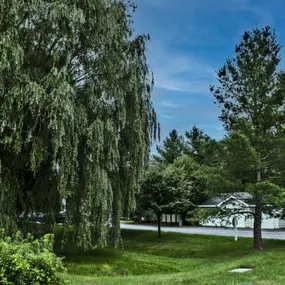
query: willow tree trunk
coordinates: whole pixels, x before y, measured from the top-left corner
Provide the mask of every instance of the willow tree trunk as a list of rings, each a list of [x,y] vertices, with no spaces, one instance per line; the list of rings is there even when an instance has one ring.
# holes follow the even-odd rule
[[[256,193],[255,196],[255,205],[254,224],[254,249],[257,250],[263,250],[262,235],[261,227],[262,221],[262,196],[258,193]],[[260,160],[260,155],[258,155],[257,175],[257,182],[258,184],[261,180]]]
[[[158,237],[161,238],[161,214],[159,214],[161,213],[157,214],[157,219],[158,233]]]

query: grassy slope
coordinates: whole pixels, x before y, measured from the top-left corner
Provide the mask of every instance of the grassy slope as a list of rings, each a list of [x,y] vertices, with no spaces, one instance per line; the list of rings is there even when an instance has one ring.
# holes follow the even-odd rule
[[[232,237],[224,237],[165,233],[160,241],[155,232],[135,231],[123,231],[125,250],[102,249],[87,253],[77,252],[71,247],[65,252],[68,271],[67,277],[72,285],[119,284],[187,284],[204,285],[208,284],[227,285],[242,285],[246,284],[257,285],[266,285],[285,284],[285,241],[269,240],[264,240],[265,252],[255,252],[251,250],[252,244],[252,239],[242,238],[235,243]],[[255,266],[253,272],[247,273],[229,273],[228,270],[238,266]]]

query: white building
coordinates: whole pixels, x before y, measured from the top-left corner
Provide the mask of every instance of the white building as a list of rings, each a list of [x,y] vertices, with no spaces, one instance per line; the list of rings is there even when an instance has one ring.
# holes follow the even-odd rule
[[[253,228],[253,216],[248,214],[249,213],[254,211],[253,197],[250,193],[244,192],[238,192],[230,194],[223,194],[219,196],[211,198],[206,201],[200,205],[200,208],[209,209],[215,209],[219,208],[227,210],[231,210],[236,213],[241,212],[238,214],[232,215],[226,218],[220,218],[219,215],[211,216],[206,219],[200,221],[200,226],[225,227],[233,227],[232,221],[233,221],[234,216],[237,220],[237,228]],[[276,229],[285,228],[285,220],[278,218],[271,217],[267,214],[263,213],[262,216],[262,229]]]
[[[178,214],[162,214],[162,222],[165,223],[178,224],[176,223],[180,224],[182,220],[182,216]]]

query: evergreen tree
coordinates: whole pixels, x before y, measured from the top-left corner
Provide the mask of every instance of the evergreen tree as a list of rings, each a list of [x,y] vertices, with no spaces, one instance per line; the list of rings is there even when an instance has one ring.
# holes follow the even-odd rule
[[[211,137],[204,133],[205,132],[194,125],[190,131],[186,131],[185,135],[186,139],[186,151],[185,151],[189,156],[193,158],[196,163],[201,166],[201,165],[208,164],[206,165],[214,164],[217,158],[218,143],[213,139]]]
[[[284,147],[284,136],[283,125],[284,121],[285,79],[285,73],[278,70],[280,46],[277,42],[275,34],[268,26],[262,29],[256,29],[244,33],[240,44],[236,46],[236,57],[227,60],[225,64],[218,72],[219,87],[211,87],[217,102],[222,109],[220,118],[229,132],[229,136],[225,143],[226,161],[224,167],[234,183],[238,181],[242,184],[245,190],[253,193],[255,206],[254,213],[254,249],[263,250],[261,231],[262,212],[268,204],[275,203],[271,198],[275,196],[275,200],[281,199],[283,190],[279,187],[284,185],[280,179],[273,179],[276,173],[281,174],[276,168],[276,163],[280,165],[280,157],[284,158],[282,151]]]
[[[157,155],[153,155],[153,161],[156,162],[160,163],[171,164],[180,157],[182,156],[185,148],[184,140],[182,135],[179,135],[179,134],[175,129],[170,132],[168,137],[165,138],[162,144],[162,145],[156,147],[158,153]]]

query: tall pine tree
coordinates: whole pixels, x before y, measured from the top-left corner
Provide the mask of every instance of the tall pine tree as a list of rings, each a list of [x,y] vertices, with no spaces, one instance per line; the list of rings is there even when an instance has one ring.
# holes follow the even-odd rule
[[[263,250],[261,231],[262,212],[268,205],[275,202],[271,199],[274,195],[277,199],[283,191],[279,186],[283,186],[280,179],[273,179],[276,173],[276,163],[283,157],[284,141],[283,122],[284,124],[285,76],[284,72],[278,70],[280,46],[277,42],[275,34],[269,26],[264,28],[245,32],[240,43],[236,47],[236,57],[227,59],[225,65],[218,71],[218,78],[220,85],[211,89],[221,110],[220,118],[229,133],[224,149],[228,153],[227,162],[224,166],[226,170],[231,172],[231,179],[240,181],[243,185],[245,190],[253,193],[255,206],[254,213],[254,249]]]

